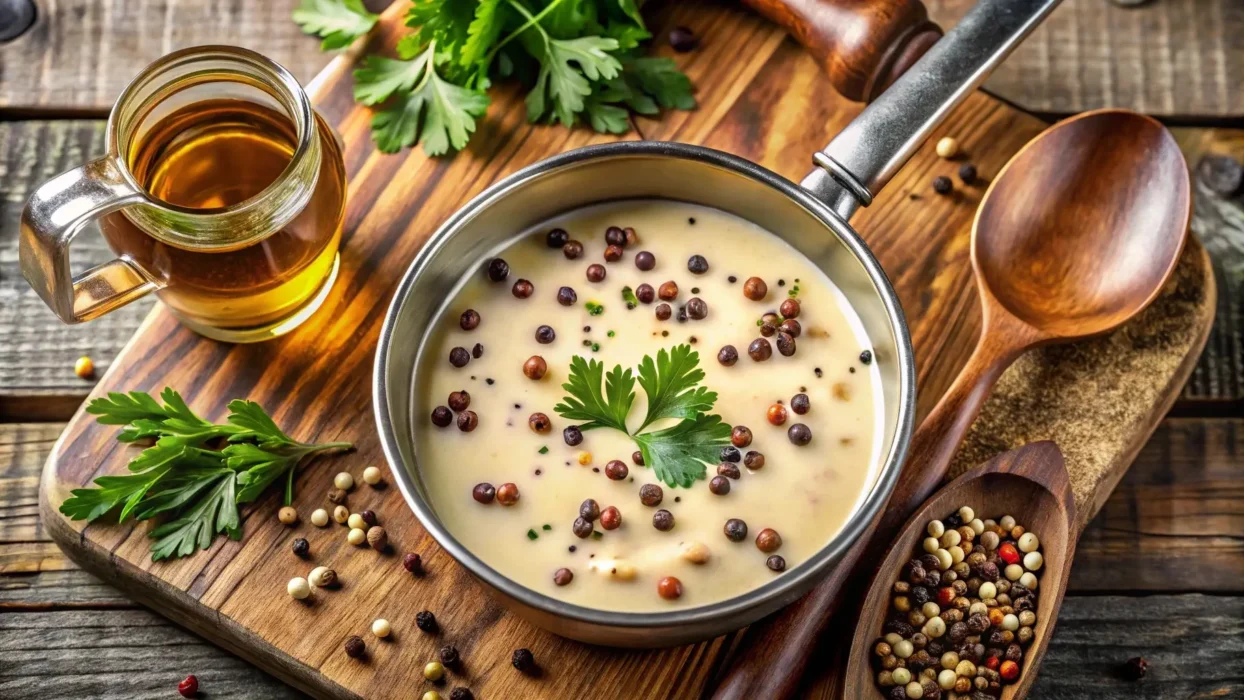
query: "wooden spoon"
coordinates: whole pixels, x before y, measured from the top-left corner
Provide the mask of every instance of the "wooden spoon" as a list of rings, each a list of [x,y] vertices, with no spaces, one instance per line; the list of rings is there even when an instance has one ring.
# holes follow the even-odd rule
[[[1152,118],[1122,110],[1100,110],[1070,118],[1044,131],[1013,157],[992,182],[977,213],[972,233],[972,261],[983,306],[983,331],[976,348],[959,376],[914,434],[903,470],[888,504],[833,571],[804,598],[749,628],[735,653],[735,661],[713,696],[718,699],[781,698],[793,695],[818,641],[843,598],[856,599],[843,588],[866,562],[876,561],[913,510],[943,481],[953,455],[1001,373],[1026,350],[1046,343],[1070,341],[1108,332],[1136,315],[1158,296],[1177,263],[1186,238],[1191,212],[1191,193],[1186,163],[1171,134]],[[834,628],[853,628],[854,619],[838,621]]]
[[[972,507],[979,517],[998,519],[1009,514],[1038,537],[1044,562],[1038,574],[1035,637],[1025,648],[1020,677],[1014,685],[1004,685],[1003,700],[1024,696],[1037,675],[1037,668],[1049,642],[1068,579],[1076,537],[1074,500],[1062,455],[1053,442],[1046,441],[1029,444],[999,456],[953,481],[927,501],[906,525],[884,559],[862,607],[850,649],[844,698],[881,697],[874,682],[875,671],[870,666],[873,642],[880,637],[891,602],[890,588],[907,560],[924,553],[919,547],[929,521],[946,517],[965,505]]]

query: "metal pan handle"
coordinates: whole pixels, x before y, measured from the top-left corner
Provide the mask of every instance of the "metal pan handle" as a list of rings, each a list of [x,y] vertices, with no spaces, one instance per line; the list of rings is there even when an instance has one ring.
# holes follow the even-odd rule
[[[846,221],[861,206],[867,206],[954,107],[958,106],[1062,0],[980,0],[961,20],[824,148],[813,157],[817,167],[800,184],[828,205]]]

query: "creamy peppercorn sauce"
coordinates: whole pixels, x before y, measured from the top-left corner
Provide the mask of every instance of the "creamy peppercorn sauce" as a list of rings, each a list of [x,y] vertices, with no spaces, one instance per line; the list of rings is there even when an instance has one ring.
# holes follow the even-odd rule
[[[434,510],[455,538],[501,574],[543,594],[590,608],[636,612],[700,606],[735,597],[788,573],[818,551],[842,527],[874,479],[881,447],[880,375],[859,357],[868,344],[861,324],[841,292],[819,269],[784,241],[749,222],[714,209],[679,202],[644,200],[610,203],[577,210],[548,221],[496,254],[509,262],[509,277],[501,283],[487,279],[484,260],[437,319],[416,376],[415,434],[418,466]],[[584,431],[581,445],[568,447],[561,431],[574,423],[557,415],[573,354],[635,369],[643,357],[690,342],[706,375],[702,384],[719,395],[713,410],[728,424],[749,426],[755,438],[748,448],[765,454],[765,467],[752,472],[739,462],[741,476],[726,495],[711,494],[707,481],[717,474],[715,461],[689,489],[659,482],[652,469],[633,463],[634,441],[610,427]],[[757,322],[763,313],[774,311],[797,285],[802,329],[793,357],[774,352],[766,362],[752,361],[746,349],[759,335]],[[680,287],[672,318],[661,322],[653,312],[661,299],[628,310],[621,289],[647,282],[656,288],[670,279]],[[620,509],[622,526],[585,539],[574,536],[571,526],[586,498]],[[457,390],[467,390],[479,424],[471,433],[432,424],[430,413]],[[605,232],[608,226],[633,227],[639,238],[618,262],[604,263]],[[810,397],[810,410],[778,427],[767,422],[766,409],[803,391]],[[481,504],[471,497],[474,485],[516,483],[521,496],[515,505]],[[772,572],[754,540],[764,527],[778,530],[786,573]],[[583,255],[572,261],[546,243],[546,233],[557,226],[584,245]],[[708,304],[707,318],[678,322],[678,309],[696,295]],[[483,354],[459,369],[447,360],[453,347],[471,348],[482,343]],[[684,591],[676,601],[659,597],[657,582],[668,575],[680,579]],[[643,506],[637,492],[647,483],[660,483],[665,496],[658,507]],[[766,280],[769,295],[759,302],[744,297],[744,282],[754,275]],[[548,373],[536,382],[524,375],[523,363],[534,354],[547,360]],[[680,557],[685,545],[702,542],[711,553],[707,563],[695,564]],[[741,542],[729,541],[722,530],[731,517],[746,521],[749,535]],[[638,383],[629,422],[633,431],[646,415],[646,396]],[[811,428],[811,443],[799,448],[788,439],[787,429],[797,421]],[[629,478],[615,482],[606,477],[605,464],[616,458],[629,466]],[[653,514],[662,507],[674,514],[675,527],[662,533],[653,526]],[[527,425],[533,411],[549,415],[553,429],[540,435]],[[734,367],[720,365],[716,354],[726,343],[735,346],[740,357]],[[475,330],[462,331],[458,319],[465,309],[475,309],[482,318]],[[699,276],[687,270],[690,255],[705,255],[711,268]],[[593,263],[605,264],[608,276],[600,283],[588,283],[585,271]],[[655,254],[655,268],[643,273],[634,263],[640,250]],[[530,280],[535,292],[524,300],[510,291],[519,278]],[[574,288],[578,302],[567,308],[556,299],[561,285]],[[557,336],[551,344],[539,344],[534,335],[540,325],[551,325]],[[564,566],[574,573],[569,585],[556,586],[553,573]],[[589,314],[589,301],[604,306],[601,315]]]

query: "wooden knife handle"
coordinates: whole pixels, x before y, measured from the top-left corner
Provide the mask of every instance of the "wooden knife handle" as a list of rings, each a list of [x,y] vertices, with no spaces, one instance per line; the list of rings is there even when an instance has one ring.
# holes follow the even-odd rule
[[[929,19],[927,11],[921,0],[743,0],[744,4],[785,29],[801,43],[825,69],[832,85],[841,95],[853,101],[870,102],[913,64],[942,36],[942,30]]]

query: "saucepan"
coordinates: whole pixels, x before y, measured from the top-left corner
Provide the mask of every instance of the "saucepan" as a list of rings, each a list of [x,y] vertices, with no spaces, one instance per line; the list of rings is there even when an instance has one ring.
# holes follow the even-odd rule
[[[895,484],[913,429],[916,390],[915,369],[908,327],[893,288],[871,252],[847,221],[858,208],[867,205],[950,111],[980,85],[990,71],[1058,4],[1059,0],[982,0],[951,30],[934,43],[927,41],[929,24],[921,6],[913,31],[931,46],[821,152],[812,155],[816,168],[798,184],[744,159],[704,147],[666,142],[621,142],[578,149],[537,163],[494,184],[452,215],[429,240],[401,280],[381,331],[374,374],[374,408],[383,446],[402,493],[420,521],[444,549],[520,616],[557,634],[582,641],[613,646],[669,646],[713,637],[749,624],[802,596],[831,569],[885,504]],[[604,611],[568,604],[519,585],[490,567],[460,543],[441,522],[421,480],[412,419],[420,360],[442,306],[427,300],[449,299],[460,280],[525,230],[566,211],[605,201],[654,198],[678,200],[716,208],[751,221],[779,236],[821,268],[839,286],[859,316],[873,348],[881,378],[883,413],[882,449],[875,479],[840,532],[810,559],[763,586],[721,603],[667,612],[631,613]],[[754,0],[763,12],[789,20],[791,13],[836,7],[830,3],[796,0],[780,5]],[[836,84],[851,83],[862,98],[888,79],[873,76],[861,82],[849,75]],[[913,58],[910,40],[904,49],[878,60],[887,71]],[[827,51],[841,57],[850,35]],[[870,8],[869,3],[846,2],[838,8]],[[887,23],[897,14],[880,12]],[[795,32],[810,47],[808,36]]]

